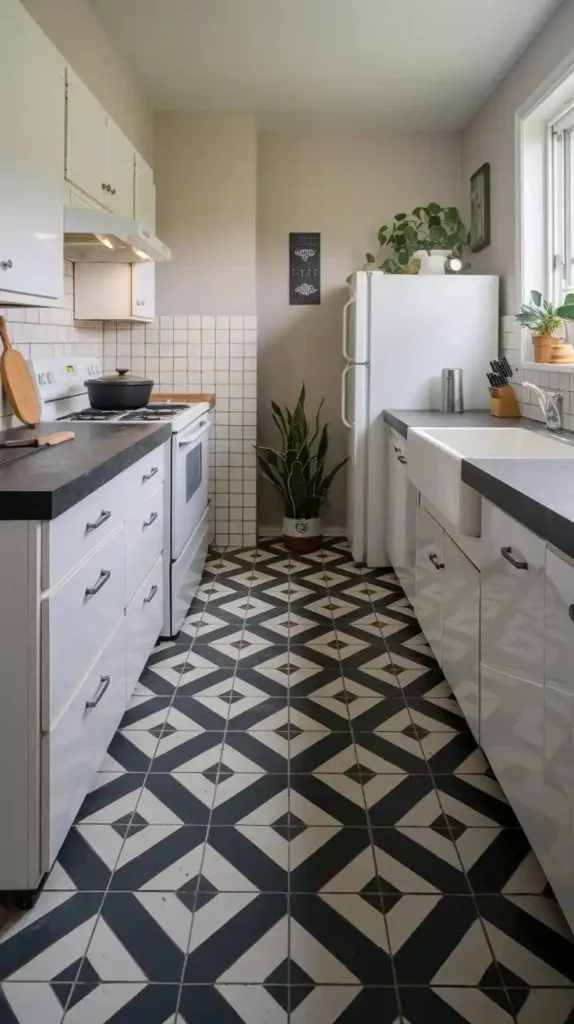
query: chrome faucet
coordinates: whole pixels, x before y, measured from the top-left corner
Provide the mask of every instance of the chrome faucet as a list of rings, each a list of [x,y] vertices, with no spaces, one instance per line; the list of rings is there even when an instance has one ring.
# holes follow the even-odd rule
[[[522,386],[532,390],[536,396],[543,414],[545,423],[548,430],[554,431],[558,431],[562,430],[563,424],[563,396],[560,392],[548,391],[530,382],[523,381]]]

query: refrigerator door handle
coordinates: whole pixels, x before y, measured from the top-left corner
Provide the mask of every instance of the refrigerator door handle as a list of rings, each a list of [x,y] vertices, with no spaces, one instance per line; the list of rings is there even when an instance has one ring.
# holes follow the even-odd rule
[[[353,429],[354,424],[349,421],[346,416],[346,378],[349,372],[355,369],[356,364],[352,363],[348,363],[343,370],[341,381],[341,416],[343,424],[349,429]]]
[[[349,363],[353,361],[353,356],[349,353],[347,348],[348,334],[348,318],[347,313],[351,306],[355,304],[356,300],[354,297],[346,302],[343,308],[343,323],[342,346],[342,353],[345,360]]]

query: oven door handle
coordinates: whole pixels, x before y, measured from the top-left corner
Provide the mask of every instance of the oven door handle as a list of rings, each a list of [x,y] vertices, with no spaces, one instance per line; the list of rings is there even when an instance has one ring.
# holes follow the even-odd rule
[[[198,424],[198,428],[188,440],[178,442],[178,448],[183,449],[188,447],[197,442],[207,430],[209,426],[209,420],[205,419]]]

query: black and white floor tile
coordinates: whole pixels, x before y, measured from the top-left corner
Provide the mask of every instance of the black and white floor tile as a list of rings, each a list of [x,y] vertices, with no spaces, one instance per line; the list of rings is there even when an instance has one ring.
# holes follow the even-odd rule
[[[316,555],[292,557],[279,541],[211,554],[200,590],[176,639],[158,644],[134,691],[132,700],[33,911],[7,919],[0,933],[0,1024],[413,1024],[572,1024],[574,1020],[574,942],[536,859],[440,671],[393,572],[355,566],[344,541],[331,541]]]

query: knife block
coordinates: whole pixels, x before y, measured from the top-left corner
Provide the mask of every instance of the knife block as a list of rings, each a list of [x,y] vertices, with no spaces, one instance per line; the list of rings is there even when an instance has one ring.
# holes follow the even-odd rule
[[[491,391],[490,409],[491,415],[498,417],[519,418],[521,413],[513,388],[509,385]]]

